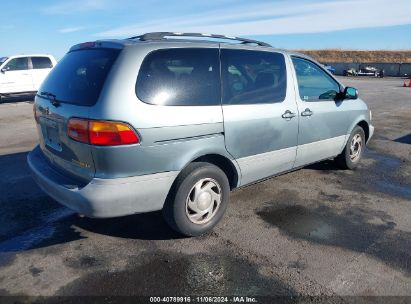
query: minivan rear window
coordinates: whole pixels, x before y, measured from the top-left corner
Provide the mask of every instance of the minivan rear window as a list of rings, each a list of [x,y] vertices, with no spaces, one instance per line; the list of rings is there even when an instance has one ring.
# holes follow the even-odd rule
[[[42,85],[39,91],[54,94],[58,102],[84,106],[93,106],[97,101],[105,81],[110,70],[120,51],[113,49],[83,49],[69,52],[64,56],[50,73]]]

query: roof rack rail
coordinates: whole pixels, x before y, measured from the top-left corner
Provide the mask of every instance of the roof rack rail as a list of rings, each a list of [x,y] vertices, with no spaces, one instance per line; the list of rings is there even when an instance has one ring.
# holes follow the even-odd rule
[[[126,39],[134,40],[132,39],[139,39],[140,41],[155,40],[161,40],[167,37],[199,37],[208,38],[223,39],[234,40],[239,41],[244,44],[255,44],[261,46],[271,47],[271,45],[267,43],[255,40],[244,38],[229,36],[217,34],[192,33],[169,32],[152,32],[150,33],[146,33],[138,36],[134,36]]]

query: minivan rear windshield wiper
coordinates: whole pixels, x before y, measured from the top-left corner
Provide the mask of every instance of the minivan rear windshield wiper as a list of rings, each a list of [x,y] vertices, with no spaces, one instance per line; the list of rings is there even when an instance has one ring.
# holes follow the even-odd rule
[[[60,106],[60,101],[58,100],[57,99],[56,95],[52,93],[45,91],[41,91],[39,95],[42,97],[46,97],[51,101],[52,105],[56,107]]]

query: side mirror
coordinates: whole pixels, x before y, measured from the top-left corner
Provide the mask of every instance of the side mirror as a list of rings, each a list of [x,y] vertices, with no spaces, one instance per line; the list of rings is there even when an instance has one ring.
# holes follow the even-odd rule
[[[345,87],[343,94],[343,99],[357,99],[358,97],[358,90],[352,87]]]
[[[1,69],[1,71],[3,74],[10,69],[6,67],[5,67]]]

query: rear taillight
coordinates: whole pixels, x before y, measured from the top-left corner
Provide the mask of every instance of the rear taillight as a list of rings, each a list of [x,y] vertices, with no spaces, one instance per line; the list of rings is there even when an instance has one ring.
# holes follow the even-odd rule
[[[139,138],[135,131],[127,124],[122,122],[89,120],[77,118],[71,118],[68,123],[68,136],[74,140],[89,144],[101,146],[105,146],[126,145],[139,143]]]
[[[139,142],[139,139],[134,131],[125,123],[119,122],[97,121],[89,121],[89,139],[91,144],[98,145],[114,145],[135,144]]]
[[[73,139],[77,141],[85,143],[89,143],[89,130],[88,132],[89,125],[89,121],[84,119],[73,118],[69,120],[68,125],[68,136]]]
[[[35,104],[33,104],[33,115],[35,119],[35,120],[38,124],[39,120],[39,114],[38,112]]]

